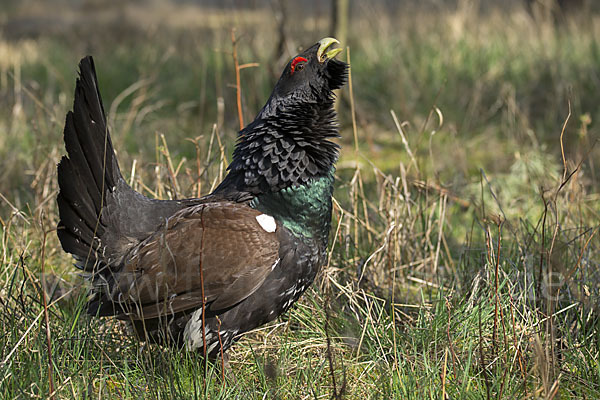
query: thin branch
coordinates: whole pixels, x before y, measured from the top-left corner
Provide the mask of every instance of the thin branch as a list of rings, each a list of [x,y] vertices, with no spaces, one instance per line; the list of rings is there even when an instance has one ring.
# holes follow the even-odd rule
[[[239,129],[242,130],[244,126],[241,98],[241,88],[240,71],[240,67],[238,62],[237,47],[237,41],[235,35],[235,27],[231,31],[231,39],[233,48],[232,52],[234,64],[236,81],[236,97],[238,114],[239,124]]]
[[[48,359],[48,368],[49,390],[50,393],[49,398],[53,400],[55,399],[55,394],[53,374],[52,349],[50,326],[49,320],[48,303],[46,293],[43,287],[45,281],[41,280],[42,288],[41,292],[43,303],[43,307],[45,322],[45,328],[47,345]],[[41,262],[41,276],[44,277],[45,271],[45,259],[46,253],[45,253],[47,237],[48,233],[55,231],[55,229],[47,230],[49,231],[44,230],[43,221],[43,216],[42,219],[42,228],[43,232]]]
[[[571,104],[569,99],[568,102],[568,113],[566,118],[563,124],[560,136],[560,145],[564,171],[563,174],[563,183],[566,179],[567,175],[567,166],[565,154],[564,147],[563,139],[566,128],[571,116]]]

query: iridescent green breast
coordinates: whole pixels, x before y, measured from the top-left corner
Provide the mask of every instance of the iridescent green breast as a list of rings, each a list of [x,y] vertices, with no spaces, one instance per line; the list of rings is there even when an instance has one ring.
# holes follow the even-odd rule
[[[329,232],[331,221],[333,184],[334,180],[334,169],[332,168],[328,175],[311,181],[304,185],[288,187],[277,192],[260,195],[251,202],[252,207],[272,216],[298,237],[303,237],[315,240],[326,240]]]

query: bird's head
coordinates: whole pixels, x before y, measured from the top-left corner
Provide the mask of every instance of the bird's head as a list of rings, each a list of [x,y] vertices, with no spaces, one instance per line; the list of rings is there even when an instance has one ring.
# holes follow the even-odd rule
[[[346,81],[347,73],[347,64],[334,58],[343,50],[334,46],[339,43],[336,39],[328,37],[323,39],[294,57],[289,61],[284,70],[272,93],[272,98],[284,101],[288,100],[295,101],[318,102],[331,97],[333,90],[341,88]]]
[[[253,121],[240,131],[232,162],[228,168],[230,172],[215,192],[239,202],[249,194],[253,196],[263,193],[276,192],[287,187],[304,185],[315,179],[331,176],[334,165],[337,160],[339,146],[330,139],[339,137],[335,111],[333,105],[333,90],[341,88],[346,82],[348,67],[346,63],[334,59],[342,50],[333,46],[339,42],[332,38],[324,38],[314,45],[292,58],[286,66],[269,99]]]

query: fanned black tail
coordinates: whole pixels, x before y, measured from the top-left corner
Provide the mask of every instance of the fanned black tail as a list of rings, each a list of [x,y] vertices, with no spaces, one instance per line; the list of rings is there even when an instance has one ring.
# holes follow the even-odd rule
[[[103,252],[101,240],[108,227],[107,219],[102,214],[108,198],[122,178],[110,138],[96,76],[93,59],[89,56],[82,59],[79,64],[79,77],[76,83],[73,111],[68,112],[64,131],[64,139],[68,156],[63,156],[58,166],[58,181],[60,189],[57,199],[60,217],[58,228],[58,236],[64,250],[74,255],[80,268],[91,271],[101,263],[99,254]]]
[[[183,208],[204,201],[203,199],[169,200],[150,199],[135,191],[126,183],[121,174],[113,148],[106,121],[92,57],[88,56],[81,60],[79,66],[80,72],[76,84],[73,111],[68,112],[64,132],[64,138],[67,156],[63,156],[58,166],[58,181],[60,190],[57,199],[60,217],[57,233],[63,249],[75,257],[78,267],[90,273],[94,296],[88,301],[88,312],[94,315],[112,315],[124,312],[106,296],[114,285],[114,274],[118,273],[129,250],[153,233],[174,213]]]

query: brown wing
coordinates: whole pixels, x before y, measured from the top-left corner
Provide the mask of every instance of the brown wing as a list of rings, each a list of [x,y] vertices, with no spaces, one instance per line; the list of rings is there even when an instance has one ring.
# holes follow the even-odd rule
[[[187,208],[173,215],[162,229],[147,239],[135,250],[127,263],[114,277],[116,283],[109,297],[132,311],[126,317],[147,319],[200,307],[202,303],[202,286],[204,286],[204,296],[212,311],[223,309],[234,305],[252,294],[264,281],[267,275],[278,261],[279,244],[276,238],[276,233],[265,230],[256,218],[262,213],[246,206],[232,203],[210,203]]]

